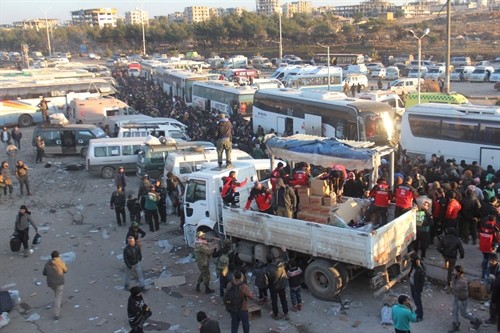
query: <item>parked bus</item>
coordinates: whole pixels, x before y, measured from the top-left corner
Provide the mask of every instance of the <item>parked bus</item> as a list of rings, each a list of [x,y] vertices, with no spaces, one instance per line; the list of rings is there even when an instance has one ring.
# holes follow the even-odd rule
[[[363,54],[330,54],[330,65],[336,66],[340,66],[340,67],[353,64],[364,64],[364,58]],[[328,53],[319,53],[314,55],[312,61],[314,65],[328,65]]]
[[[296,133],[307,134],[351,140],[364,141],[372,141],[378,144],[385,145],[395,141],[394,136],[393,114],[394,112],[388,104],[384,103],[350,98],[346,98],[344,94],[336,92],[314,91],[301,91],[288,89],[270,89],[260,90],[255,93],[253,112],[253,129],[256,133],[259,125],[263,128],[266,133],[273,130],[280,135],[284,133],[292,134]]]
[[[342,80],[343,82],[342,73],[342,69],[339,67],[331,67],[330,74],[309,74],[288,76],[284,79],[286,87],[293,88],[301,90],[321,90],[338,91],[342,91]]]
[[[100,78],[88,79],[74,79],[48,80],[37,80],[17,82],[1,83],[0,88],[0,125],[13,125],[18,124],[23,127],[29,126],[42,121],[42,114],[38,107],[42,97],[44,97],[48,100],[49,114],[54,113],[66,112],[67,108],[72,99],[82,99],[90,97],[109,96],[115,95],[116,91],[112,84],[105,80]]]
[[[193,85],[193,105],[209,111],[222,112],[231,116],[234,112],[238,112],[244,117],[251,117],[252,115],[253,102],[255,90],[249,86],[237,86],[230,82],[219,80],[213,80],[205,82],[195,82]]]
[[[188,105],[192,103],[192,97],[193,83],[200,81],[207,81],[208,77],[202,74],[198,74],[183,70],[168,69],[162,68],[157,68],[156,71],[155,78],[159,85],[162,87],[163,91],[169,95],[181,100]]]
[[[432,154],[443,155],[446,159],[465,160],[467,164],[477,160],[484,169],[490,164],[497,170],[500,166],[500,107],[496,106],[463,105],[435,103],[427,103],[413,106],[407,109],[403,115],[401,129],[401,146],[412,156],[420,155],[430,161]]]

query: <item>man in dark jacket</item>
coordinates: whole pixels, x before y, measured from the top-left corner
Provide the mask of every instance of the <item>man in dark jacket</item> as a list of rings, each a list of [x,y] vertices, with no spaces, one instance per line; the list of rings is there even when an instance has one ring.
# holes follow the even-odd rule
[[[297,205],[297,201],[295,193],[293,189],[285,184],[283,179],[279,178],[276,183],[277,188],[272,197],[272,208],[276,211],[276,215],[291,218],[293,217],[293,213],[296,209]]]
[[[202,333],[221,333],[220,326],[219,328],[219,323],[215,320],[208,317],[205,312],[201,311],[199,311],[196,316],[197,320],[200,325],[199,332]]]
[[[411,269],[409,275],[410,288],[412,297],[414,302],[416,306],[416,310],[417,322],[422,321],[423,319],[423,309],[421,295],[424,286],[426,273],[424,266],[420,259],[416,253],[412,253],[411,258]]]
[[[288,305],[286,296],[287,278],[287,274],[285,265],[288,258],[286,250],[284,250],[284,260],[276,263],[274,257],[272,253],[268,253],[266,257],[267,260],[266,273],[268,279],[272,305],[272,318],[276,320],[279,319],[279,312],[277,300],[278,296],[279,296],[283,311],[285,319],[289,321],[288,309]]]
[[[445,262],[445,266],[448,272],[447,277],[447,290],[451,290],[450,288],[451,284],[453,271],[456,264],[457,256],[459,252],[462,260],[464,257],[464,249],[461,241],[455,228],[451,227],[446,229],[446,234],[440,241],[437,248],[442,255]]]
[[[16,217],[15,226],[15,232],[17,236],[21,241],[23,245],[24,251],[24,257],[28,257],[30,253],[29,242],[28,244],[29,238],[29,228],[30,224],[35,230],[38,234],[38,229],[36,225],[31,216],[31,212],[28,209],[26,205],[21,205],[18,213]]]
[[[145,285],[142,266],[141,264],[142,258],[142,254],[140,249],[132,235],[127,238],[127,245],[123,251],[123,256],[124,262],[126,266],[126,274],[125,278],[124,285],[125,290],[128,290],[129,287],[131,271],[135,269],[139,281],[140,287],[144,292],[145,288]]]
[[[149,307],[145,302],[143,298],[142,292],[142,288],[136,286],[130,289],[131,296],[129,296],[127,310],[129,323],[132,329],[129,333],[144,333],[143,326],[145,321],[152,315],[151,311]]]
[[[491,298],[490,315],[490,319],[487,320],[486,323],[491,324],[495,322],[496,320],[497,325],[497,331],[500,331],[500,320],[497,320],[500,316],[500,272],[496,274],[496,277],[492,286]],[[494,312],[494,316],[493,318],[492,307]]]
[[[112,193],[110,200],[110,208],[115,210],[117,222],[118,226],[125,226],[126,224],[126,215],[125,211],[126,201],[126,196],[121,185],[119,185],[118,187],[117,185],[117,190]]]
[[[222,167],[222,157],[224,150],[226,155],[226,167],[228,168],[232,167],[231,159],[232,145],[232,133],[233,129],[232,125],[230,121],[222,112],[219,116],[219,120],[216,127],[215,134],[215,138],[217,147],[218,163],[219,167]]]

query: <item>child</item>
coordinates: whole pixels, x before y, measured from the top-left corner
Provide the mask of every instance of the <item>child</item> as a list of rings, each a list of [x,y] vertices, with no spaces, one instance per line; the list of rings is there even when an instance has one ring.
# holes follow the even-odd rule
[[[132,195],[128,195],[128,199],[126,204],[129,211],[131,221],[134,222],[141,224],[141,215],[140,217],[141,208],[137,198],[133,198]]]
[[[255,280],[255,284],[257,287],[259,291],[259,301],[257,301],[261,304],[266,303],[268,299],[267,296],[267,290],[269,286],[268,283],[267,275],[265,273],[265,263],[256,259],[255,264],[254,272]]]
[[[292,303],[292,311],[302,310],[301,289],[301,285],[303,281],[303,276],[301,268],[293,265],[289,265],[293,266],[288,269],[287,273],[289,281],[290,296]]]

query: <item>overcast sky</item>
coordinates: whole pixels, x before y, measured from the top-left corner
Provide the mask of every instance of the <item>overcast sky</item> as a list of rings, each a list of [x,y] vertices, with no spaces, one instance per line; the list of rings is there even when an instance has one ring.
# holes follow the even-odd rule
[[[242,7],[255,12],[256,4],[256,0],[146,0],[142,1],[118,0],[88,0],[84,1],[76,0],[0,0],[0,24],[7,24],[26,19],[41,18],[45,18],[45,11],[47,14],[47,18],[53,18],[63,20],[70,20],[70,12],[81,9],[100,8],[108,8],[109,7],[118,9],[118,16],[124,16],[125,12],[135,8],[143,6],[144,10],[148,11],[150,18],[160,15],[164,15],[178,11],[183,11],[185,7],[199,5],[197,6],[220,7],[224,8],[233,7]],[[332,5],[332,6],[359,4],[361,0],[311,0],[313,7]],[[395,0],[394,4],[401,4],[402,0]],[[283,3],[292,1],[281,0]]]

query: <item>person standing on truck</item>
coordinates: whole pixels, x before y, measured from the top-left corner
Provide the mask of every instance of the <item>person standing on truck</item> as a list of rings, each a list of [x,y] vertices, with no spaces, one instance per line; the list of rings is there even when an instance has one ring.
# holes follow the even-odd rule
[[[200,273],[197,280],[196,289],[197,293],[201,291],[200,287],[202,282],[205,287],[205,293],[210,294],[215,291],[209,287],[210,281],[210,277],[209,262],[212,255],[217,249],[210,246],[206,238],[206,234],[202,231],[198,231],[196,235],[196,239],[194,245],[194,251],[195,257]]]
[[[49,123],[50,122],[48,110],[48,102],[50,102],[50,101],[45,99],[45,97],[42,97],[42,99],[38,105],[36,106],[42,111],[43,121],[47,123]]]
[[[365,214],[364,220],[369,221],[372,214],[378,214],[379,220],[380,218],[381,225],[387,224],[388,212],[387,210],[390,202],[391,202],[393,194],[387,182],[385,177],[381,177],[377,182],[370,192],[370,196],[373,200],[369,208]]]
[[[408,211],[412,209],[414,200],[416,200],[417,196],[417,192],[416,191],[411,184],[412,184],[413,180],[410,176],[407,176],[404,183],[397,185],[394,192],[395,192],[394,196],[395,200],[395,218],[399,217]]]
[[[126,226],[126,215],[125,211],[126,201],[126,196],[123,190],[122,186],[117,186],[117,190],[112,193],[110,200],[110,209],[114,209],[115,211],[118,226]]]
[[[272,197],[272,207],[275,212],[277,216],[281,216],[285,217],[292,218],[292,217],[297,205],[296,202],[296,197],[295,193],[293,189],[287,185],[285,185],[284,180],[280,178],[276,184],[277,188]]]
[[[267,187],[263,185],[258,181],[254,181],[254,186],[250,192],[246,205],[244,210],[248,210],[253,200],[256,202],[259,212],[269,214],[273,214],[272,206],[271,205],[272,197],[271,193]]]
[[[218,120],[215,132],[215,138],[217,147],[218,163],[220,169],[222,166],[222,157],[224,151],[226,155],[226,167],[231,169],[232,165],[231,160],[232,144],[232,140],[233,128],[232,124],[225,114],[221,113]]]
[[[231,205],[231,207],[239,207],[239,193],[235,191],[238,188],[245,186],[248,181],[248,177],[241,183],[236,180],[236,171],[230,171],[229,176],[222,178],[223,184],[221,195],[225,206]]]

